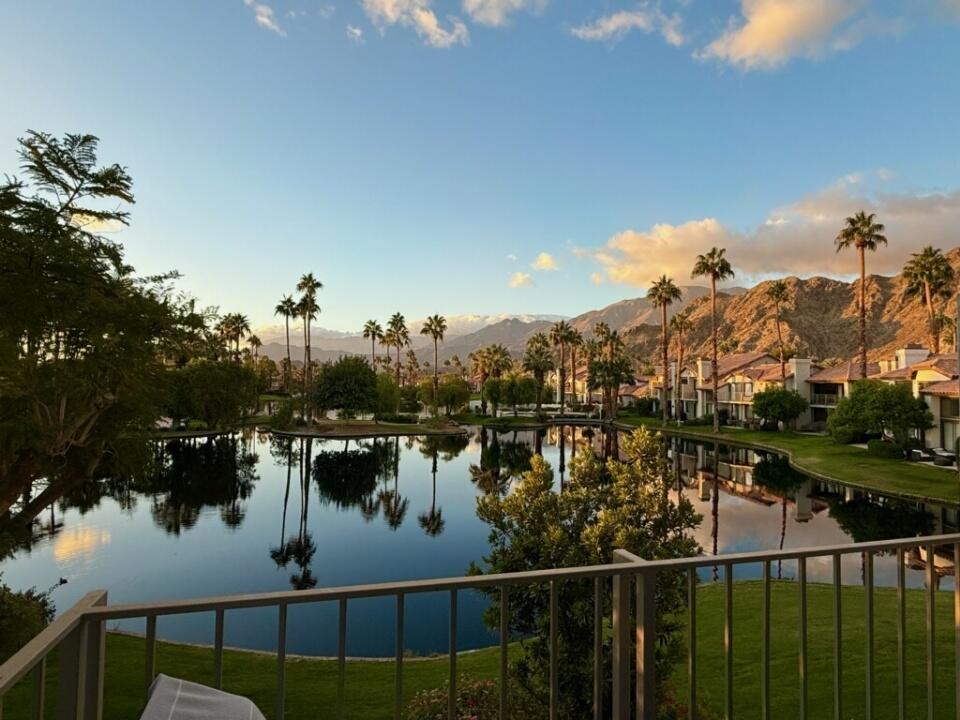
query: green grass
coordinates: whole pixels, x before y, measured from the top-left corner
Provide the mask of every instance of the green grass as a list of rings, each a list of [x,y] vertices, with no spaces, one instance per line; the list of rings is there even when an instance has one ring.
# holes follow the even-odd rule
[[[829,436],[786,432],[769,432],[722,427],[720,436],[714,435],[710,427],[685,426],[666,428],[666,432],[710,440],[733,442],[786,453],[797,468],[812,475],[887,493],[954,503],[960,502],[960,481],[956,472],[905,461],[870,456],[863,448],[835,443]],[[660,428],[660,421],[652,418],[624,417],[617,422],[627,425]]]
[[[533,417],[513,417],[512,410],[504,409],[498,418],[470,413],[461,413],[454,418],[462,424],[510,429],[535,428],[547,427],[547,423],[541,421]]]
[[[773,582],[771,592],[771,718],[796,718],[799,701],[799,672],[798,585],[791,581]],[[737,582],[734,597],[734,716],[739,720],[759,719],[761,703],[761,585],[757,582]],[[810,718],[833,717],[833,589],[831,585],[812,584],[808,586],[808,704]],[[725,596],[721,585],[710,584],[699,589],[697,635],[698,687],[702,701],[721,715],[724,707],[723,609]],[[866,643],[863,587],[849,586],[842,591],[843,638],[842,642],[844,718],[865,718],[865,661]],[[874,717],[880,720],[897,718],[897,645],[895,589],[877,588],[875,598],[874,685]],[[907,594],[907,718],[926,717],[926,689],[925,592],[914,590]],[[936,604],[936,718],[954,718],[954,653],[952,593],[939,592]],[[681,698],[686,698],[688,683],[686,664],[677,667],[675,678]]]
[[[773,717],[795,717],[799,696],[798,651],[798,585],[791,581],[773,581],[771,591],[771,694]],[[749,720],[760,717],[761,584],[743,580],[734,586],[734,626],[735,718]],[[833,694],[833,586],[812,583],[808,587],[808,692],[810,717],[832,717]],[[724,705],[723,587],[709,582],[698,589],[697,634],[698,687],[701,700],[721,716]],[[140,638],[109,633],[107,640],[105,720],[128,720],[139,716],[144,698],[144,641]],[[336,702],[336,661],[288,658],[286,666],[286,704],[288,720],[297,720],[329,715]],[[864,588],[849,585],[842,590],[844,718],[864,718],[865,686]],[[879,720],[897,717],[896,599],[894,589],[877,588],[875,598],[875,717]],[[351,720],[392,717],[394,684],[393,662],[348,662],[346,672],[346,700]],[[269,719],[275,717],[276,657],[266,654],[227,650],[224,659],[224,690],[251,697]],[[926,717],[925,592],[911,589],[907,594],[907,717]],[[954,663],[952,592],[939,592],[936,601],[937,718],[954,717]],[[211,649],[158,642],[157,671],[206,684],[213,683]],[[445,657],[405,661],[404,674],[404,702],[421,690],[443,685],[449,668]],[[458,656],[458,675],[492,679],[498,677],[498,650],[491,648]],[[5,719],[25,720],[29,715],[28,682],[23,682],[10,693],[4,706]],[[48,672],[48,717],[52,717],[56,688],[56,663],[53,657]],[[679,698],[685,698],[688,684],[686,662],[680,662],[674,676]]]

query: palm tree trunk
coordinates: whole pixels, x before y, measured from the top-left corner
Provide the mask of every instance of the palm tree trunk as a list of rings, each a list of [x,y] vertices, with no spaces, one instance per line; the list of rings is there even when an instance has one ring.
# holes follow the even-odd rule
[[[858,249],[860,264],[860,279],[861,279],[859,291],[859,341],[860,345],[859,352],[861,375],[861,379],[867,379],[866,318],[866,308],[865,304],[866,300],[865,285],[866,280],[865,265],[865,250],[861,245]]]
[[[780,306],[778,301],[776,308],[776,323],[778,339],[781,375],[781,379],[784,384],[784,389],[786,386],[786,378],[785,355],[784,348],[781,325]]]
[[[677,376],[675,381],[674,390],[675,403],[674,404],[674,416],[678,421],[682,415],[681,392],[681,388],[680,375],[682,371],[683,363],[684,348],[682,335],[678,335],[677,371]]]
[[[931,292],[929,283],[924,281],[924,291],[926,307],[927,307],[928,321],[929,338],[931,342],[931,351],[935,354],[939,354],[939,332],[935,325],[935,309],[933,305]]]
[[[716,320],[716,277],[711,274],[711,319],[712,353],[711,363],[712,379],[713,407],[713,432],[718,434],[719,430],[718,378],[718,344]]]
[[[559,385],[560,391],[560,415],[564,415],[565,397],[565,384],[566,380],[565,376],[566,372],[565,367],[565,358],[566,360],[564,344],[560,343],[560,361],[559,365],[560,369]]]
[[[571,375],[570,382],[572,401],[575,405],[577,401],[576,384],[576,346],[572,344],[571,347],[571,360],[570,364],[571,370]]]
[[[375,368],[376,364],[375,349],[376,336],[371,334],[371,368]]]
[[[661,332],[663,372],[663,389],[662,396],[663,406],[662,411],[663,425],[667,424],[670,416],[669,383],[668,348],[667,343],[668,338],[667,333],[667,306],[665,303],[661,306],[662,314],[662,327]]]
[[[438,401],[438,339],[435,335],[434,340],[434,350],[435,348],[434,357],[434,400],[436,405]]]
[[[290,385],[290,379],[292,368],[290,349],[289,324],[289,315],[285,315],[285,325],[286,347],[287,365],[285,375],[285,386],[289,396],[291,390]]]
[[[401,347],[400,343],[398,341],[397,348],[396,376],[396,381],[398,386],[402,385],[401,384],[401,361],[400,357]]]

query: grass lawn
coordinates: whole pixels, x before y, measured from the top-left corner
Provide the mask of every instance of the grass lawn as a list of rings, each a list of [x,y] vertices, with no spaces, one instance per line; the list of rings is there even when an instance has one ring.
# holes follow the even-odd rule
[[[772,717],[795,717],[798,704],[798,587],[793,581],[772,582],[771,645]],[[734,609],[735,718],[749,720],[760,716],[760,652],[761,584],[745,580],[735,584]],[[810,718],[832,717],[833,679],[833,593],[830,585],[808,585],[808,695]],[[127,720],[138,717],[144,700],[144,644],[141,638],[110,634],[107,643],[105,720]],[[698,592],[698,686],[702,700],[721,716],[724,705],[723,588],[718,584],[704,584]],[[336,662],[331,660],[287,659],[287,718],[293,720],[329,716],[336,704]],[[843,588],[844,718],[864,718],[865,657],[864,594],[860,586]],[[875,718],[897,717],[896,601],[893,589],[879,588],[875,596]],[[354,720],[392,717],[394,670],[393,662],[348,662],[346,674],[347,715]],[[225,651],[223,689],[251,697],[269,718],[273,718],[276,676],[276,658],[266,654]],[[908,592],[907,717],[926,717],[924,591],[912,590]],[[940,591],[937,598],[937,718],[954,717],[952,593]],[[208,684],[212,683],[212,651],[207,648],[158,643],[157,671]],[[448,676],[445,657],[405,661],[403,694],[408,701],[417,691],[442,685]],[[498,650],[493,648],[458,656],[458,674],[478,678],[498,677]],[[28,686],[23,682],[6,698],[4,718],[26,719],[29,713]],[[678,665],[674,678],[680,698],[686,698],[687,676],[685,660]],[[56,667],[53,661],[48,672],[48,698],[55,698]]]
[[[710,440],[730,441],[786,453],[797,468],[810,474],[852,485],[899,495],[956,503],[960,502],[960,481],[956,472],[905,461],[874,457],[861,448],[835,443],[829,436],[787,432],[769,432],[722,427],[720,436],[714,435],[710,427],[667,427],[665,432]],[[617,421],[622,424],[660,429],[660,420],[651,418],[623,417]]]
[[[456,416],[456,420],[463,424],[488,427],[498,429],[536,429],[543,428],[548,425],[533,417],[513,417],[511,410],[506,409],[497,417],[479,415],[472,413],[462,413]]]

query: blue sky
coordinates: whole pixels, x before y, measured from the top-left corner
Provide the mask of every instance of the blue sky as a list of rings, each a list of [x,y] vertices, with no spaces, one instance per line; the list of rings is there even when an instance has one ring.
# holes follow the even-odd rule
[[[97,133],[104,161],[125,163],[135,178],[133,226],[118,234],[139,272],[182,271],[182,286],[206,303],[248,314],[256,325],[272,323],[272,306],[307,269],[324,281],[321,326],[349,331],[398,310],[413,318],[432,313],[576,313],[644,292],[649,279],[665,271],[686,283],[694,255],[714,244],[727,246],[742,283],[781,273],[847,275],[854,259],[834,256],[831,244],[841,218],[862,207],[877,211],[888,226],[891,245],[870,262],[876,271],[894,272],[919,245],[960,246],[960,0],[659,0],[229,0],[156,2],[35,0],[0,5],[1,88],[0,171],[16,171],[15,139],[27,129]]]

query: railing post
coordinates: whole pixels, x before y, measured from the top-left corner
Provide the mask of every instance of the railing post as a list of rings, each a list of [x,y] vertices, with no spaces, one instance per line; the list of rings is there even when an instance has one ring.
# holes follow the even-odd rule
[[[656,601],[655,597],[657,574],[656,570],[652,568],[637,575],[636,641],[637,681],[637,716],[639,720],[654,720],[656,716],[656,694],[655,676],[656,654]]]
[[[103,670],[105,648],[105,629],[103,621],[82,619],[75,629],[64,638],[59,647],[58,656],[58,694],[56,716],[57,720],[102,720]],[[85,607],[104,606],[107,601],[107,591],[99,591],[89,594],[81,601]]]
[[[635,572],[614,573],[612,585],[612,623],[613,627],[612,650],[612,717],[618,720],[626,720],[631,717],[631,630],[630,626],[631,610],[631,577]],[[644,561],[628,551],[618,549],[614,551],[612,559],[614,563],[635,565]]]

